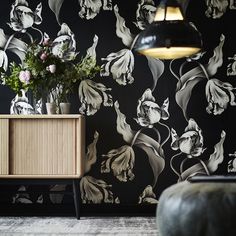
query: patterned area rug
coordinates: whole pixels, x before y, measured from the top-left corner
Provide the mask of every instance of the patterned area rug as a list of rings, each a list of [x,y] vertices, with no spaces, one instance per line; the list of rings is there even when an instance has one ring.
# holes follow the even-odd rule
[[[69,236],[73,236],[77,235],[81,236],[86,235],[110,236],[119,235],[123,236],[128,235],[136,235],[134,236],[143,235],[153,235],[158,236],[158,233],[155,220],[155,217],[83,217],[79,220],[73,217],[6,217],[0,217],[0,236],[37,236],[41,235],[44,236],[48,235],[53,236],[63,236],[61,235]]]

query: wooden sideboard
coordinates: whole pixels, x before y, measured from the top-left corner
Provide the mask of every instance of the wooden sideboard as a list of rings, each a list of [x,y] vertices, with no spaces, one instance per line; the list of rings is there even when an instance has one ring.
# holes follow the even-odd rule
[[[85,118],[80,115],[0,115],[0,183],[16,181],[22,181],[22,183],[29,181],[33,182],[38,180],[43,183],[47,180],[54,181],[60,181],[68,182],[73,184],[73,190],[75,209],[77,218],[79,219],[79,179],[83,176],[84,170],[85,148]]]
[[[83,174],[83,164],[85,148],[85,120],[83,116],[79,115],[0,115],[0,179],[5,177],[10,178],[35,178],[80,178]]]

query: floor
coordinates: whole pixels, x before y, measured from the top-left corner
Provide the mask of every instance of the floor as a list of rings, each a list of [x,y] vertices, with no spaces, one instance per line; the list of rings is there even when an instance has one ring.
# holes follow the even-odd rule
[[[137,236],[141,235],[144,236],[158,236],[158,231],[156,225],[155,217],[83,217],[79,220],[73,217],[0,217],[0,236],[37,236],[41,235],[44,236],[73,236],[77,235],[82,236],[96,235],[101,236],[119,236],[117,235],[124,236],[134,235]]]

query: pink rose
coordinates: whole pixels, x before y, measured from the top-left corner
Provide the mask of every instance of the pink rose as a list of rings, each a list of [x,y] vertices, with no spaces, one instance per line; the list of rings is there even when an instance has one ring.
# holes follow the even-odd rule
[[[41,60],[45,61],[47,57],[47,54],[44,52],[43,52],[40,57]]]
[[[19,75],[19,79],[22,83],[29,84],[30,79],[31,75],[30,71],[26,70],[27,71],[21,71]]]
[[[43,42],[43,46],[48,46],[49,44],[50,38],[44,38]]]
[[[56,65],[54,64],[50,65],[47,67],[47,70],[51,72],[52,74],[56,72]]]

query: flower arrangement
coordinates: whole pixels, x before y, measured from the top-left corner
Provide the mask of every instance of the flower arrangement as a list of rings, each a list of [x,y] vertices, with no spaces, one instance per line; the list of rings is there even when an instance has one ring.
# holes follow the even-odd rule
[[[52,107],[59,106],[60,102],[64,103],[68,101],[69,94],[73,92],[78,93],[79,101],[79,112],[82,114],[92,115],[98,111],[101,105],[108,106],[113,106],[112,96],[108,93],[111,89],[106,87],[104,84],[96,82],[92,80],[98,72],[101,76],[101,67],[96,65],[96,47],[98,43],[98,37],[94,34],[93,43],[87,50],[85,56],[78,60],[76,46],[75,35],[66,23],[62,23],[56,37],[52,41],[45,31],[44,34],[40,29],[33,27],[41,36],[34,40],[32,35],[28,32],[24,34],[30,38],[25,37],[23,42],[21,38],[16,38],[14,33],[10,36],[6,35],[2,29],[0,29],[0,40],[4,46],[4,50],[0,50],[0,84],[8,86],[17,94],[11,103],[11,114],[22,114],[17,105],[20,100],[24,99],[24,106],[30,109],[31,113],[44,113],[46,108],[45,104],[47,95],[47,101],[57,103],[49,105]],[[25,32],[27,27],[33,26],[23,24],[16,28],[13,27],[24,18],[17,19],[18,1],[16,1],[12,11],[12,16],[14,16],[9,24],[13,30],[19,29],[20,32]],[[38,11],[32,14],[26,1],[21,2],[24,6],[24,16],[30,19],[34,16],[34,20],[39,19],[41,12],[41,5],[37,6]],[[20,59],[20,63],[11,62],[9,66],[8,50]],[[112,64],[110,60],[105,68]],[[56,110],[59,111],[58,107]],[[33,100],[31,94],[34,98]]]
[[[63,56],[68,49],[65,44],[61,49],[53,42],[51,42],[49,38],[45,37],[42,43],[37,43],[35,42],[29,45],[25,55],[25,57],[21,64],[17,64],[13,62],[10,64],[8,73],[2,70],[0,72],[2,84],[9,86],[14,92],[20,96],[22,95],[22,91],[31,91],[36,101],[47,95],[48,102],[55,102],[57,106],[61,102],[68,102],[68,95],[73,92],[73,87],[85,78],[93,78],[100,70],[100,66],[96,65],[96,59],[88,55],[87,55],[78,62],[75,61],[76,53],[74,53],[67,61],[64,56]],[[62,53],[58,53],[59,50]]]
[[[57,86],[62,78],[62,74],[64,73],[65,69],[69,70],[69,66],[70,67],[74,66],[69,62],[61,59],[52,53],[52,48],[49,39],[45,39],[42,44],[33,43],[29,45],[22,64],[17,64],[14,62],[11,63],[9,69],[10,69],[9,73],[2,73],[1,77],[5,85],[9,86],[14,92],[20,95],[22,90],[28,91],[28,90],[32,91],[33,95],[36,99],[40,99],[42,96],[42,94],[50,94]]]

